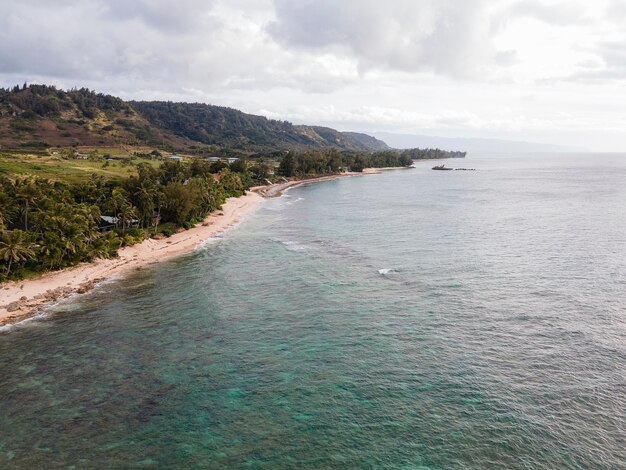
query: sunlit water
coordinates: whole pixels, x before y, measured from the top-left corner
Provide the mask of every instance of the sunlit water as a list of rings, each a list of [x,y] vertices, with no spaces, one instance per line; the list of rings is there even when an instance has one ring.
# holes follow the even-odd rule
[[[475,172],[434,172],[431,162],[417,163],[417,168],[303,186],[267,203],[236,229],[196,253],[136,273],[55,308],[51,316],[0,333],[0,468],[226,468],[531,468],[626,468],[626,155],[540,156],[474,156],[446,164],[477,168]]]

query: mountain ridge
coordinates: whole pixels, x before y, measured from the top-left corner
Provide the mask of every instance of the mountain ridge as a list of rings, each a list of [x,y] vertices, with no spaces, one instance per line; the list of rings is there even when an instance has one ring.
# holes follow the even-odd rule
[[[280,150],[298,150],[332,148],[348,151],[375,151],[389,148],[385,143],[369,135],[353,132],[341,132],[324,126],[299,125],[246,113],[236,109],[208,104],[158,101],[128,101],[84,88],[67,90],[45,85],[25,85],[7,89],[0,89],[0,145],[4,148],[44,148],[58,146],[96,146],[119,145],[159,147],[175,151],[192,151],[204,146],[214,150],[222,148],[247,153]]]

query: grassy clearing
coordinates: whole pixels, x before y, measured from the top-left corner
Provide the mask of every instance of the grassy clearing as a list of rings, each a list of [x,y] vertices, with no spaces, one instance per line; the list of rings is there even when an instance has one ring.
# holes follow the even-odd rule
[[[59,181],[63,181],[75,183],[87,180],[94,174],[108,178],[124,178],[136,173],[136,165],[143,162],[155,166],[159,166],[160,161],[140,158],[130,159],[130,155],[119,152],[113,153],[105,149],[98,149],[99,157],[95,159],[73,159],[60,155],[50,155],[21,154],[10,152],[0,153],[0,174],[13,178],[17,177],[34,176]],[[107,161],[103,154],[107,154],[117,157],[126,157],[122,160],[115,160]]]

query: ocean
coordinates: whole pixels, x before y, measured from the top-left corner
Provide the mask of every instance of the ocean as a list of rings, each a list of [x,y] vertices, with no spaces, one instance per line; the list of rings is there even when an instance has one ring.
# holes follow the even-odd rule
[[[491,155],[445,161],[448,166],[473,168],[477,171],[431,171],[436,162],[416,162],[416,168],[304,185],[289,190],[284,197],[268,200],[237,227],[193,253],[137,272],[52,308],[48,316],[0,332],[0,468],[227,468],[626,469],[626,155],[565,154]]]

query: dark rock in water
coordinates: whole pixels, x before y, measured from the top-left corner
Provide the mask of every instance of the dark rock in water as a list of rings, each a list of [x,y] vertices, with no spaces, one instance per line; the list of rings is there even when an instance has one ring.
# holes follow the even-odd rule
[[[475,169],[471,168],[449,168],[445,167],[445,165],[441,164],[443,165],[436,166],[431,169],[434,170],[438,170],[449,171],[453,170],[458,171],[475,171]]]

